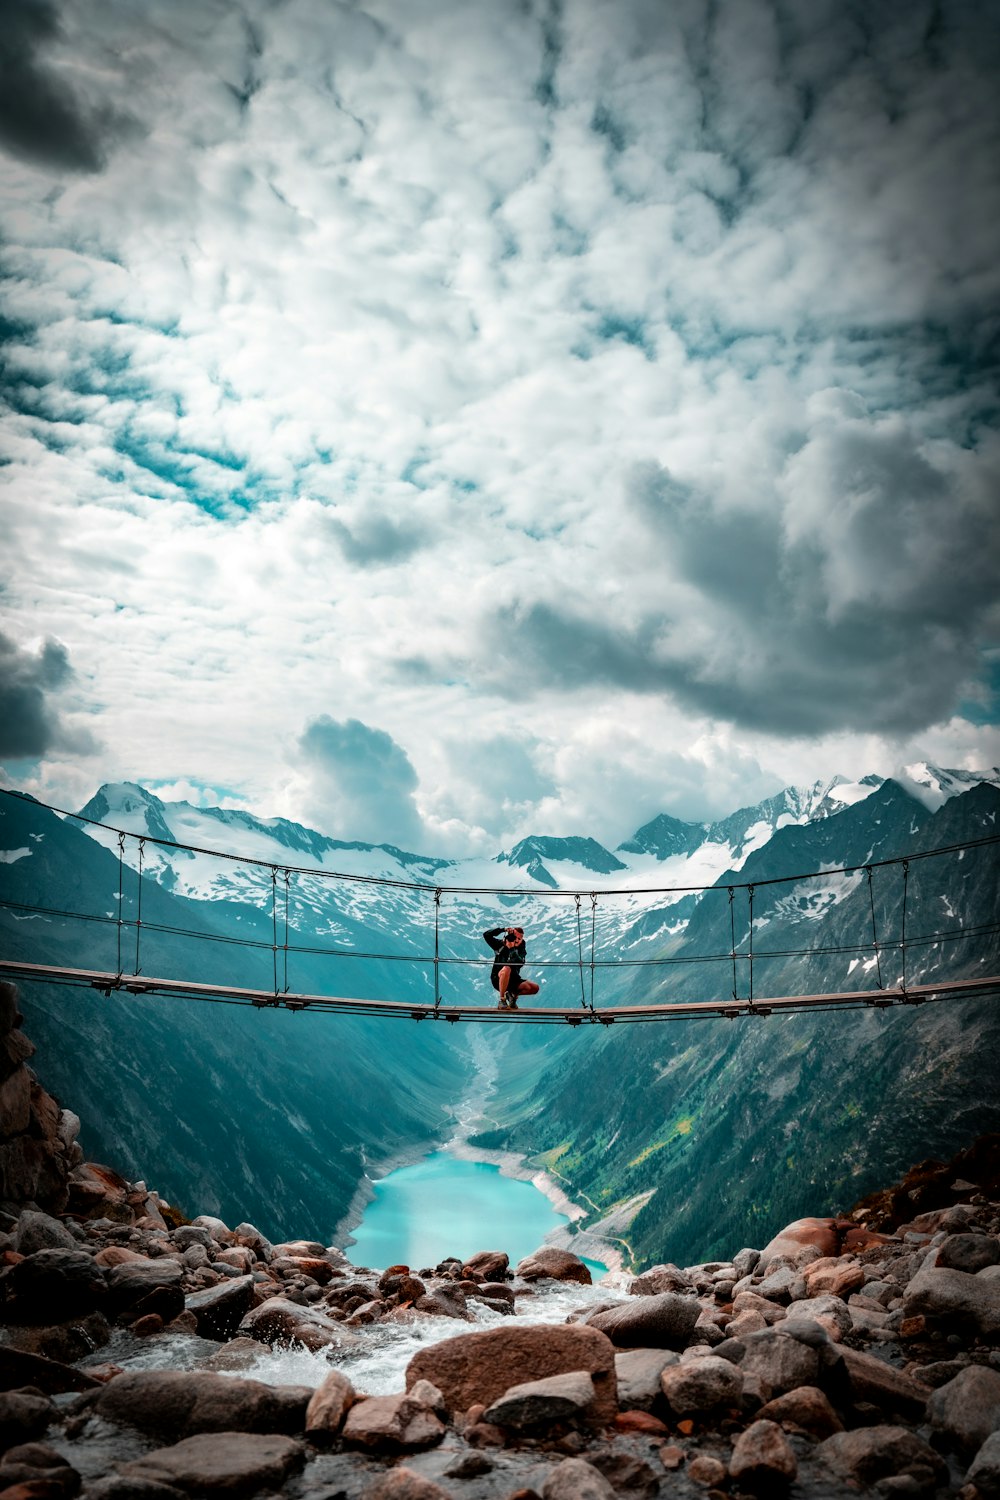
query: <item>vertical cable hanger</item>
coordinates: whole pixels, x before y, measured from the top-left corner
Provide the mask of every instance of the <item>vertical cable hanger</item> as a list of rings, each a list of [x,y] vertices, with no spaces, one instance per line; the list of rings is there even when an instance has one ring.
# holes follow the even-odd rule
[[[118,835],[118,903],[117,926],[117,959],[116,976],[119,983],[122,977],[122,950],[124,881],[123,877],[124,865],[125,833],[120,831]]]
[[[749,919],[748,962],[749,969],[748,988],[748,1005],[753,1009],[754,995],[753,964],[754,960],[753,951],[753,906],[755,887],[752,883],[747,886]]]
[[[581,898],[579,893],[575,893],[574,898],[576,913],[576,919],[578,947],[579,979],[580,983],[581,1005],[583,1009],[587,1009],[584,973],[581,907]]]
[[[434,961],[433,974],[434,1006],[435,1012],[439,1011],[442,1000],[440,988],[440,913],[442,894],[441,888],[436,888],[434,895]]]
[[[277,954],[278,950],[277,933],[277,870],[273,865],[270,869],[272,893],[272,943],[274,1004],[278,1003],[279,990],[278,979],[278,961]]]
[[[884,987],[880,958],[880,951],[873,892],[873,866],[869,864],[865,866],[867,878],[872,925],[873,941],[873,947],[876,964],[878,987],[881,991]]]
[[[731,925],[731,946],[732,978],[733,982],[732,995],[734,1002],[738,1001],[737,962],[735,932],[734,897],[734,887],[728,886],[728,897]]]
[[[138,840],[138,883],[137,906],[135,968],[134,972],[137,976],[140,972],[140,946],[142,919],[143,863],[144,855],[145,838],[141,836]]]
[[[284,930],[283,953],[283,990],[286,995],[289,991],[288,970],[289,900],[290,872],[286,868],[283,872],[284,892]]]
[[[906,998],[906,958],[907,948],[906,937],[907,903],[909,871],[909,859],[902,859],[903,887],[901,927],[901,959],[902,969],[901,988],[904,999]]]
[[[595,1007],[594,997],[595,975],[596,914],[598,902],[598,896],[592,892],[590,896],[591,904],[591,915],[592,919],[591,928],[590,980],[590,1009],[593,1014]]]

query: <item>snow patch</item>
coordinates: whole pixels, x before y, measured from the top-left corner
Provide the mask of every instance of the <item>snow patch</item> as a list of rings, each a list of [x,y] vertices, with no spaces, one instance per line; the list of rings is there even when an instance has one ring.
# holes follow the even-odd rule
[[[32,852],[29,847],[20,847],[22,848],[4,851],[0,851],[0,863],[8,864],[12,864],[25,857],[29,856]]]

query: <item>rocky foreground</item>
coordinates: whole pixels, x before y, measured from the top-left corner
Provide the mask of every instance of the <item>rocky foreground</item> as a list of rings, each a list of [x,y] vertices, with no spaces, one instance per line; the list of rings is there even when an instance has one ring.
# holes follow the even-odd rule
[[[943,1168],[928,1176],[950,1203],[901,1222],[862,1206],[853,1217],[798,1220],[762,1249],[742,1249],[728,1262],[655,1268],[595,1298],[586,1266],[570,1252],[544,1247],[512,1270],[500,1250],[424,1268],[356,1269],[338,1249],[305,1240],[273,1245],[249,1223],[230,1227],[207,1215],[185,1223],[154,1194],[82,1159],[75,1118],[44,1093],[25,1065],[30,1052],[11,996],[0,986],[0,1356],[0,1500],[82,1495],[92,1500],[182,1500],[186,1497],[282,1495],[307,1500],[605,1500],[615,1496],[845,1496],[864,1493],[1000,1500],[1000,1209],[992,1189],[1000,1139],[968,1161],[969,1178]],[[353,1358],[398,1323],[434,1334],[412,1357],[396,1393],[369,1395],[349,1378]],[[305,1347],[330,1363],[319,1387],[271,1384],[241,1375],[271,1349]],[[562,1325],[524,1320],[550,1286],[579,1286],[580,1307]],[[896,1194],[895,1207],[926,1198],[926,1173],[917,1190]],[[189,1368],[135,1368],[137,1362]]]

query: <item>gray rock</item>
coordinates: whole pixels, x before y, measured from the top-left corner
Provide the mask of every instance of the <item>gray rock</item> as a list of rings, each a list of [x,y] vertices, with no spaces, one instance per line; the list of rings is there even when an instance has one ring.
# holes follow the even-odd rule
[[[14,1249],[22,1255],[29,1256],[43,1250],[56,1249],[77,1250],[77,1243],[70,1231],[58,1220],[40,1211],[26,1210],[20,1214],[14,1236]]]
[[[185,1298],[185,1308],[194,1314],[197,1321],[199,1336],[223,1342],[232,1338],[252,1303],[254,1280],[251,1273],[192,1294]]]
[[[975,1457],[966,1475],[966,1483],[974,1484],[983,1500],[1000,1500],[1000,1430],[987,1437]]]
[[[929,1388],[870,1353],[839,1345],[840,1371],[846,1376],[853,1401],[874,1404],[884,1411],[895,1411],[919,1421],[924,1416]]]
[[[584,1414],[596,1399],[592,1377],[584,1370],[557,1375],[511,1387],[485,1410],[483,1421],[499,1426],[521,1430],[567,1421]]]
[[[820,1443],[815,1454],[837,1475],[865,1486],[875,1485],[879,1480],[911,1475],[928,1488],[947,1481],[947,1466],[933,1448],[908,1429],[896,1426],[880,1425],[836,1434]]]
[[[752,1248],[743,1248],[735,1255],[732,1262],[736,1279],[740,1280],[749,1275],[755,1270],[760,1259],[760,1251]]]
[[[984,1366],[970,1365],[963,1369],[950,1381],[932,1392],[927,1402],[927,1417],[933,1427],[944,1433],[959,1450],[967,1454],[976,1452],[1000,1426],[1000,1372]]]
[[[798,1271],[788,1266],[781,1266],[771,1271],[761,1280],[757,1289],[760,1296],[776,1303],[785,1304],[804,1297],[806,1293],[806,1283]]]
[[[692,1277],[671,1262],[653,1267],[633,1280],[629,1289],[631,1295],[656,1295],[666,1292],[690,1293],[693,1289]]]
[[[107,1280],[111,1303],[118,1308],[126,1308],[136,1303],[149,1293],[160,1288],[179,1288],[183,1277],[183,1268],[170,1257],[161,1257],[154,1260],[133,1261],[112,1267],[107,1274]]]
[[[1000,1264],[1000,1241],[989,1235],[978,1234],[956,1234],[948,1237],[938,1250],[934,1263],[938,1267],[948,1268],[974,1274],[986,1267]]]
[[[754,1291],[745,1290],[733,1295],[733,1311],[736,1316],[748,1311],[759,1312],[768,1326],[781,1321],[787,1316],[786,1308]]]
[[[604,1333],[617,1348],[644,1347],[684,1348],[702,1310],[696,1297],[672,1293],[663,1293],[658,1295],[634,1297],[627,1302],[598,1313],[586,1319],[588,1325]]]
[[[299,1343],[314,1351],[331,1347],[340,1349],[355,1348],[359,1342],[357,1336],[317,1308],[296,1303],[285,1297],[278,1296],[269,1299],[246,1315],[239,1326],[238,1332],[270,1345],[284,1346]]]
[[[749,1335],[744,1339],[745,1351],[740,1367],[745,1376],[753,1376],[759,1383],[765,1400],[800,1386],[812,1386],[817,1384],[820,1368],[820,1358],[816,1350],[798,1339],[769,1328],[759,1333]]]
[[[52,1402],[45,1396],[19,1391],[0,1392],[0,1444],[4,1450],[14,1445],[29,1442],[42,1436],[56,1413]]]
[[[111,1423],[135,1428],[154,1437],[167,1439],[197,1434],[225,1432],[272,1433],[301,1431],[311,1391],[292,1387],[292,1399],[279,1387],[207,1371],[148,1370],[125,1372],[100,1389],[89,1409]]]
[[[592,1283],[591,1273],[581,1258],[571,1252],[551,1246],[543,1246],[517,1264],[515,1274],[525,1280],[532,1281],[549,1278],[588,1285]]]
[[[759,1418],[737,1437],[729,1465],[729,1475],[742,1488],[770,1495],[788,1488],[797,1476],[798,1467],[796,1457],[781,1427],[774,1421]]]
[[[185,1493],[177,1487],[152,1480],[118,1474],[112,1474],[87,1484],[86,1500],[186,1500]]]
[[[739,1366],[713,1354],[663,1369],[660,1379],[662,1391],[671,1409],[680,1417],[738,1403],[742,1395],[743,1375]]]
[[[826,1330],[835,1341],[839,1342],[852,1328],[852,1314],[846,1303],[839,1297],[831,1295],[821,1295],[792,1302],[787,1309],[787,1319],[792,1320],[805,1318],[813,1321]]]
[[[172,1446],[157,1450],[120,1468],[121,1475],[174,1486],[197,1494],[243,1496],[253,1494],[266,1487],[280,1488],[288,1476],[304,1462],[305,1452],[302,1444],[289,1437],[276,1435],[253,1435],[242,1432],[220,1432],[190,1437]]]
[[[543,1500],[616,1500],[615,1490],[598,1470],[581,1458],[571,1458],[565,1460],[548,1473],[542,1488]]]
[[[212,1239],[220,1245],[231,1245],[234,1241],[233,1233],[222,1220],[208,1215],[198,1215],[191,1222],[194,1227],[201,1227],[207,1230]]]
[[[958,1270],[925,1263],[906,1286],[903,1296],[903,1310],[906,1317],[921,1315],[955,1324],[956,1320],[975,1329],[982,1337],[989,1339],[1000,1333],[1000,1281]]]
[[[193,1223],[180,1226],[172,1232],[171,1237],[172,1242],[179,1250],[186,1251],[196,1244],[208,1252],[215,1244],[207,1228]]]
[[[676,1353],[662,1349],[635,1349],[618,1352],[615,1357],[615,1366],[618,1385],[618,1402],[621,1410],[639,1410],[651,1412],[661,1403],[662,1397],[660,1374],[669,1366],[677,1363],[678,1357]]]

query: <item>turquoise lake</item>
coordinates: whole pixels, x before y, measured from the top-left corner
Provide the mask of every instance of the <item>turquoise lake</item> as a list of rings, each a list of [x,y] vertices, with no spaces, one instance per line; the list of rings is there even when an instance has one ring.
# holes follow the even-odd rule
[[[419,1163],[396,1170],[373,1184],[375,1197],[367,1207],[347,1252],[354,1264],[380,1268],[403,1263],[415,1269],[437,1265],[445,1256],[467,1257],[479,1250],[505,1250],[512,1266],[540,1246],[548,1233],[568,1222],[531,1183],[502,1177],[498,1166],[458,1159],[445,1152],[434,1152]],[[593,1275],[604,1275],[606,1266],[587,1260]]]

